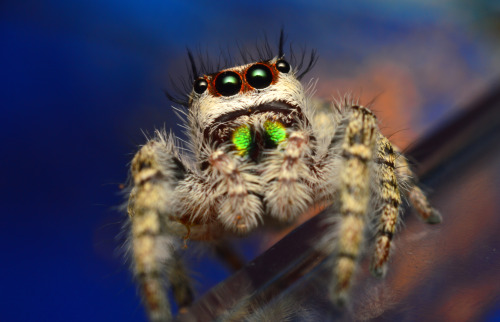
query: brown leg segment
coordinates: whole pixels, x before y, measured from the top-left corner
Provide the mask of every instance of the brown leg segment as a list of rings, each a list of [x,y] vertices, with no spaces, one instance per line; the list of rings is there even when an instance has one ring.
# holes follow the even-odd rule
[[[378,186],[377,190],[378,198],[380,199],[381,211],[377,227],[375,246],[375,251],[372,258],[371,267],[371,272],[376,276],[381,276],[385,275],[386,267],[390,254],[392,238],[395,232],[399,217],[400,206],[402,202],[395,171],[396,156],[393,148],[388,139],[380,134],[377,144],[377,157],[376,161],[377,167],[377,182]]]

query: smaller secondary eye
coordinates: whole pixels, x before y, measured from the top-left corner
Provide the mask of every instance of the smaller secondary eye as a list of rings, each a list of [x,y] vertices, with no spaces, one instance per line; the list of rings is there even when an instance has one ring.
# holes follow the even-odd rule
[[[204,78],[200,78],[195,81],[193,85],[194,91],[198,94],[202,94],[208,88],[208,84],[206,80]]]
[[[236,94],[240,91],[242,83],[240,76],[236,72],[227,71],[229,72],[224,72],[218,75],[215,81],[215,87],[217,92],[224,96],[231,96]]]
[[[278,71],[285,73],[288,73],[290,71],[290,67],[289,63],[284,60],[278,60],[275,65]]]
[[[267,87],[271,84],[272,80],[272,75],[271,71],[267,66],[260,64],[256,64],[249,68],[246,74],[246,78],[249,84],[253,87],[258,89],[262,89]]]

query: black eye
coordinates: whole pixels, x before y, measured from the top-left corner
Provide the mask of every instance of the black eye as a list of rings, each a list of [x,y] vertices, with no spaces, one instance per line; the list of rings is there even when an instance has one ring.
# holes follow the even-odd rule
[[[253,87],[258,89],[262,89],[267,87],[271,84],[272,80],[272,74],[270,70],[267,66],[260,64],[256,64],[248,69],[246,74],[246,78],[249,84]]]
[[[193,85],[194,91],[198,94],[202,94],[208,88],[208,84],[206,80],[202,78],[200,78],[195,81]]]
[[[224,96],[231,96],[236,94],[240,91],[242,83],[240,76],[234,72],[227,71],[229,72],[224,72],[218,75],[215,81],[215,85],[217,92]]]
[[[284,60],[280,60],[278,61],[277,61],[275,65],[276,65],[277,70],[284,73],[288,73],[290,71],[290,67],[289,63]]]

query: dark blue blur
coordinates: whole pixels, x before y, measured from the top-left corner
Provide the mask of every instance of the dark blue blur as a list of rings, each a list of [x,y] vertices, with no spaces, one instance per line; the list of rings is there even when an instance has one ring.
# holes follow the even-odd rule
[[[117,209],[125,200],[118,186],[127,179],[127,166],[138,146],[146,141],[142,132],[151,133],[156,127],[176,128],[178,121],[162,91],[170,87],[169,78],[177,79],[185,72],[185,47],[206,48],[215,53],[227,46],[235,50],[235,44],[252,45],[266,34],[272,45],[283,25],[289,38],[299,48],[304,45],[318,49],[320,61],[310,77],[320,77],[320,84],[350,84],[365,76],[364,69],[374,74],[380,57],[402,68],[418,98],[413,116],[403,125],[417,135],[446,119],[461,102],[472,98],[499,73],[499,59],[491,54],[497,30],[489,25],[476,23],[470,10],[474,7],[465,1],[456,6],[421,4],[416,1],[376,4],[366,0],[354,5],[347,1],[331,5],[321,1],[291,2],[252,1],[242,2],[186,1],[151,1],[148,5],[135,1],[3,1],[0,5],[0,106],[3,120],[0,133],[2,143],[0,189],[1,202],[0,241],[0,321],[137,321],[146,319],[127,266],[118,251],[122,240],[116,237],[126,216]],[[228,272],[213,260],[205,260],[203,271],[195,275],[200,294],[226,276]],[[249,244],[240,245],[249,260],[258,251]],[[325,94],[325,86],[318,85],[319,94],[329,97],[337,94],[337,87]],[[481,1],[481,10],[490,3]],[[486,15],[482,22],[495,18]],[[446,86],[443,78],[452,82]],[[369,83],[362,90],[369,90]]]

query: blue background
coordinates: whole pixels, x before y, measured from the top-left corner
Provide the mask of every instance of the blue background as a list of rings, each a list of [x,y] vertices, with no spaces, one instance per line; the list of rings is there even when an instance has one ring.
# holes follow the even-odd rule
[[[221,47],[234,51],[236,42],[250,47],[266,34],[273,45],[283,25],[289,38],[298,48],[305,45],[319,50],[320,61],[309,77],[319,77],[318,93],[328,98],[337,94],[337,88],[328,88],[329,84],[353,84],[381,60],[391,61],[412,76],[409,82],[419,98],[411,115],[403,124],[391,124],[392,129],[408,128],[407,142],[447,119],[462,103],[470,100],[489,85],[500,72],[499,29],[500,6],[494,1],[458,1],[453,4],[432,5],[430,1],[369,1],[328,3],[320,1],[254,1],[250,2],[178,1],[67,1],[3,1],[0,6],[0,107],[2,112],[0,168],[0,217],[0,321],[137,321],[145,318],[127,267],[120,254],[121,238],[117,237],[126,216],[118,209],[125,199],[119,187],[127,178],[127,166],[138,146],[146,141],[142,131],[150,133],[158,127],[177,128],[178,122],[162,89],[171,88],[169,79],[185,74],[186,47],[207,49],[216,57]],[[200,294],[228,273],[212,260],[206,260],[203,271],[196,275]],[[249,260],[257,249],[245,242],[240,246]],[[351,90],[371,93],[369,84]]]

